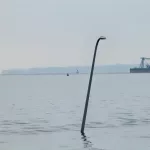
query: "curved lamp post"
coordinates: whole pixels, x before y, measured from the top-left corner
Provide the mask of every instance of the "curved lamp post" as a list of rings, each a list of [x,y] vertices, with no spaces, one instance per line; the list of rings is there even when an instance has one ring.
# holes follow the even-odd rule
[[[83,117],[81,129],[81,133],[84,134],[84,130],[86,118],[88,106],[89,99],[91,87],[93,74],[94,69],[95,61],[97,50],[98,45],[100,40],[104,40],[107,38],[103,36],[101,36],[97,41],[95,47],[94,55],[93,58],[91,71],[90,76],[88,88],[87,92],[87,96],[86,99],[84,112]]]

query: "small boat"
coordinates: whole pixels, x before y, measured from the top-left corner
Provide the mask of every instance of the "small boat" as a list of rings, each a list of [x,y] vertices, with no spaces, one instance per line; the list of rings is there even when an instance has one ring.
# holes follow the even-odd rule
[[[79,71],[77,69],[76,74],[79,74]]]

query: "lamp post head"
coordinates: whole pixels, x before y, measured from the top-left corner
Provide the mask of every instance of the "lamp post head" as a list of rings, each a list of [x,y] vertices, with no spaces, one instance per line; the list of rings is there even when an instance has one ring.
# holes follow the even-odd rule
[[[103,36],[102,37],[101,35],[100,40],[105,40],[107,38]]]

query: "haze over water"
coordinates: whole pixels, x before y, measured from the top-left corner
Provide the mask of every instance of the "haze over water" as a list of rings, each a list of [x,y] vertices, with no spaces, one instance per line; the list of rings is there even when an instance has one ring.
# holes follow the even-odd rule
[[[81,136],[80,131],[86,95],[88,83],[89,75],[73,75],[69,76],[63,75],[53,76],[49,75],[25,76],[0,76],[0,149],[5,150],[84,150],[150,150],[150,132],[149,128],[150,124],[150,96],[149,87],[150,85],[149,74],[101,74],[99,75],[94,75],[86,124],[85,133],[85,137]]]

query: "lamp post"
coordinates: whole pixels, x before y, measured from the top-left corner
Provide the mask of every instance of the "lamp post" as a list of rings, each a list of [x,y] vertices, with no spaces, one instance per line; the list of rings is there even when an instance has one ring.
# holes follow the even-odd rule
[[[91,87],[93,74],[95,62],[96,54],[98,45],[100,40],[105,40],[106,38],[107,37],[101,36],[97,41],[95,47],[95,51],[94,52],[92,64],[90,76],[88,88],[87,93],[87,95],[86,99],[84,112],[83,117],[81,129],[81,133],[84,134],[84,130],[86,118],[88,106],[89,99]]]

